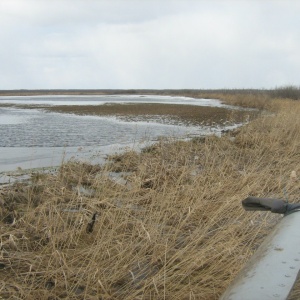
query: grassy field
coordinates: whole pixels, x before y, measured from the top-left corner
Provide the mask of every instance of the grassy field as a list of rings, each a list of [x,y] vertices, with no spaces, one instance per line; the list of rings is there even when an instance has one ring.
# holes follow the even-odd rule
[[[122,154],[110,155],[105,166],[94,166],[74,161],[67,162],[61,166],[57,174],[33,174],[32,184],[18,184],[1,188],[0,197],[1,220],[0,296],[5,299],[218,299],[222,293],[251,256],[280,217],[264,212],[251,213],[243,211],[240,201],[249,195],[265,197],[286,198],[291,202],[299,201],[300,181],[291,172],[300,174],[300,102],[286,99],[275,99],[262,94],[215,94],[210,98],[219,98],[229,104],[258,108],[264,111],[260,116],[243,127],[220,137],[212,136],[185,141],[165,139],[139,153],[129,150]]]

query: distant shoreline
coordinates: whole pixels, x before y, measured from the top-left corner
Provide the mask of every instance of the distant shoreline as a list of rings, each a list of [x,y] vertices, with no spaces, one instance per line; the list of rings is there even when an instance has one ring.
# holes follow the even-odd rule
[[[269,90],[249,89],[188,89],[36,89],[21,89],[19,90],[0,90],[0,96],[27,96],[50,95],[136,95],[140,94],[147,95],[157,95],[184,96],[195,97],[197,98],[202,96],[205,94],[210,94],[225,93],[234,94],[238,93],[243,94],[248,94],[250,90],[252,94],[256,94],[266,92]]]
[[[184,93],[188,94],[196,90],[162,90],[140,89],[130,89],[126,90],[120,89],[77,89],[42,89],[40,90],[0,90],[0,96],[20,96],[55,95],[133,95],[137,94],[152,95],[181,95]]]

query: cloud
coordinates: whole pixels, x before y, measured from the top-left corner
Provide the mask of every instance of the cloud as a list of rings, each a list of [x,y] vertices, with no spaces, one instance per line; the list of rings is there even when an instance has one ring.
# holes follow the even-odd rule
[[[283,84],[298,84],[300,37],[299,3],[295,1],[195,1],[178,1],[174,0],[158,1],[91,1],[67,0],[61,1],[29,0],[25,1],[9,0],[2,0],[0,7],[0,26],[5,29],[0,31],[0,43],[5,46],[0,48],[0,89],[39,88],[249,88],[272,87]]]

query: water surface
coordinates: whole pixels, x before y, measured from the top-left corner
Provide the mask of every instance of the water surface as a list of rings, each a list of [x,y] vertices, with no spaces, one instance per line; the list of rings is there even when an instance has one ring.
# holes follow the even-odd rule
[[[99,153],[103,155],[127,146],[138,147],[142,144],[157,140],[161,136],[169,136],[180,138],[202,135],[214,132],[220,132],[221,127],[197,126],[189,126],[169,124],[164,120],[129,122],[123,121],[113,116],[111,117],[66,114],[64,113],[48,112],[42,109],[38,109],[38,105],[90,105],[137,103],[149,103],[182,104],[202,106],[215,106],[220,107],[225,106],[218,100],[197,99],[182,97],[154,96],[30,96],[22,97],[13,96],[11,97],[0,97],[0,105],[5,104],[0,109],[0,172],[14,170],[19,167],[26,168],[46,167],[60,164],[63,158],[80,157],[89,158]],[[28,109],[25,105],[37,105],[36,109]]]
[[[199,99],[187,97],[172,96],[142,95],[83,95],[85,96],[63,95],[58,96],[56,95],[51,96],[0,96],[0,104],[12,104],[45,105],[100,105],[107,104],[144,103],[176,104],[192,105],[197,106],[227,107],[234,107],[223,104],[220,100],[214,99]]]

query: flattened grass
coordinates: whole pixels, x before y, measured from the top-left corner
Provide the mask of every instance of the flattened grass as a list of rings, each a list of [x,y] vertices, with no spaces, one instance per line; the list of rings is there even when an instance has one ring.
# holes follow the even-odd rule
[[[248,195],[282,198],[288,196],[290,202],[299,200],[300,183],[297,177],[290,177],[291,171],[299,175],[300,141],[300,103],[282,100],[267,103],[274,115],[262,115],[244,127],[219,138],[214,136],[189,141],[163,140],[139,153],[130,152],[111,156],[105,166],[93,166],[72,161],[62,165],[58,173],[37,177],[30,185],[18,184],[1,189],[1,227],[0,294],[3,298],[48,299],[217,299],[254,252],[279,218],[268,213],[245,213],[239,202]],[[99,214],[91,232],[87,232],[87,227],[91,222],[95,213]],[[122,181],[111,176],[117,171]]]

